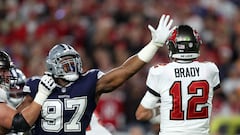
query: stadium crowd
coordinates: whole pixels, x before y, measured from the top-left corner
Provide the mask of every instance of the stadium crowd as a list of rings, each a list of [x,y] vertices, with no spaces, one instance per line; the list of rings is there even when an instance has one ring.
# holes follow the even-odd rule
[[[146,26],[149,24],[156,25],[159,17],[162,13],[170,14],[174,20],[174,24],[188,24],[199,31],[204,44],[201,48],[201,54],[200,61],[212,61],[216,63],[220,70],[221,84],[221,89],[215,96],[213,104],[213,120],[219,116],[239,116],[240,112],[240,10],[240,1],[236,0],[213,0],[209,1],[205,0],[145,0],[0,0],[0,48],[8,52],[17,66],[29,77],[36,75],[42,75],[45,70],[45,58],[49,49],[57,43],[68,43],[74,46],[79,52],[83,62],[84,70],[96,67],[105,71],[120,64],[131,55],[137,52],[149,41],[150,35]],[[144,132],[157,130],[153,125],[148,122],[141,122],[136,120],[135,113],[137,107],[145,91],[145,86],[146,76],[149,68],[152,64],[169,62],[167,48],[165,47],[160,49],[158,53],[150,63],[141,70],[116,91],[105,95],[100,100],[96,111],[98,112],[103,123],[108,129],[114,132],[135,132],[134,129]],[[226,130],[220,126],[213,125],[213,131]],[[139,125],[141,130],[137,129]]]

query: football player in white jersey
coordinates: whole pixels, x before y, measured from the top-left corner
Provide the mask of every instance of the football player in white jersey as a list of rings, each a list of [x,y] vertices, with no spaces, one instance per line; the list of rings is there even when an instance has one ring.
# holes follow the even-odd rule
[[[169,52],[169,56],[173,62],[163,65],[157,65],[150,68],[146,83],[148,89],[136,111],[136,118],[139,120],[149,120],[160,112],[160,135],[209,135],[209,128],[212,105],[212,101],[215,90],[220,87],[219,71],[216,65],[212,62],[200,62],[196,60],[200,54],[199,49],[202,44],[202,42],[196,30],[193,30],[189,25],[178,25],[166,42]],[[154,108],[155,104],[160,99],[162,105],[158,108]],[[156,110],[160,109],[160,111]]]

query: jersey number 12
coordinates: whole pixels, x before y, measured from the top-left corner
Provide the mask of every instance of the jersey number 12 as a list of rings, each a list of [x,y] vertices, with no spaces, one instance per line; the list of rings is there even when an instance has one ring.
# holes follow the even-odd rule
[[[207,81],[203,80],[199,81],[194,81],[189,84],[187,88],[187,94],[191,95],[192,94],[194,95],[187,101],[186,118],[187,120],[194,119],[199,119],[208,118],[208,107],[206,106],[200,108],[202,109],[198,110],[197,111],[197,106],[199,105],[203,105],[207,103],[209,91],[209,85]],[[170,109],[170,119],[173,120],[184,120],[184,112],[182,109],[182,99],[182,91],[181,82],[179,81],[175,81],[177,82],[174,82],[170,90],[170,94],[173,98],[173,106],[171,111]],[[202,94],[200,95],[196,95],[198,91],[199,90],[200,90]]]

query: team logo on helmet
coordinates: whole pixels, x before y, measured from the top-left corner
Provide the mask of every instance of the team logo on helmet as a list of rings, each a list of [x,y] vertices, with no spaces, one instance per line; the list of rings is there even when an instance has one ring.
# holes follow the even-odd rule
[[[199,48],[202,43],[200,39],[200,37],[196,30],[193,30],[190,26],[186,25],[179,25],[173,32],[166,42],[166,44],[168,47],[169,53],[169,57],[172,58],[185,60],[194,59],[198,57],[199,57]]]

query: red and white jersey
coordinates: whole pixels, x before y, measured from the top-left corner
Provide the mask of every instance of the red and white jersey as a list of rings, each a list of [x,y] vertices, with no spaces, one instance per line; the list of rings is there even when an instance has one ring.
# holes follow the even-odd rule
[[[97,117],[95,113],[93,113],[88,129],[86,131],[86,135],[95,135],[99,134],[106,135],[112,135],[105,127],[101,125],[99,118]]]
[[[208,62],[201,62],[195,61],[190,63],[182,63],[172,62],[165,65],[160,65],[152,67],[150,69],[146,83],[152,93],[159,94],[161,100],[160,115],[161,113],[160,119],[161,123],[160,132],[161,135],[209,135],[209,126],[210,118],[212,107],[212,101],[213,97],[214,89],[220,86],[219,71],[217,67],[214,63]]]

